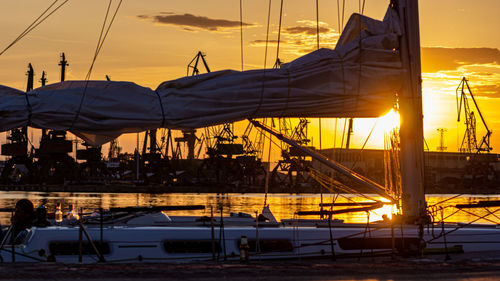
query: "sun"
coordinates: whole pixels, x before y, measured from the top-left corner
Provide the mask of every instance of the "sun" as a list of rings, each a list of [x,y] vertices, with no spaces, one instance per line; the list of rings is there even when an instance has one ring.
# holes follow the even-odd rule
[[[400,125],[400,115],[393,109],[391,109],[388,113],[378,119],[377,124],[377,126],[385,132],[389,132],[395,128],[399,127]]]
[[[384,206],[378,209],[372,211],[372,216],[374,217],[369,219],[375,221],[381,220],[383,219],[383,215],[385,215],[388,217],[386,218],[392,219],[393,215],[394,214],[396,209],[396,205],[391,205],[387,204],[389,205],[384,205]]]

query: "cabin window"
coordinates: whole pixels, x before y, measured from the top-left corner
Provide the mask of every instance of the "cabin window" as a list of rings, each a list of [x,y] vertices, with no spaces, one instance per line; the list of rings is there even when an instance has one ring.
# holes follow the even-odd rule
[[[339,245],[341,249],[346,250],[352,250],[375,249],[391,249],[393,240],[390,236],[389,238],[344,238],[338,239]],[[410,237],[406,238],[394,237],[394,247],[400,251],[404,250],[404,248],[418,248],[419,243],[419,239]]]
[[[264,253],[267,252],[292,252],[293,250],[293,246],[290,240],[286,239],[259,239],[260,252]],[[251,252],[257,252],[256,244],[257,240],[255,239],[250,239],[248,240],[249,250]],[[238,239],[238,249],[240,245],[240,242]]]
[[[166,252],[169,253],[212,253],[212,240],[166,240],[163,244]],[[215,252],[220,252],[221,250],[219,241],[215,241]]]
[[[52,255],[79,255],[79,241],[54,241],[49,244],[49,250]],[[102,244],[98,241],[94,241],[94,244],[99,251],[103,255],[110,253],[110,247],[108,242],[103,242]],[[96,254],[92,246],[87,240],[82,243],[82,255],[92,255]]]

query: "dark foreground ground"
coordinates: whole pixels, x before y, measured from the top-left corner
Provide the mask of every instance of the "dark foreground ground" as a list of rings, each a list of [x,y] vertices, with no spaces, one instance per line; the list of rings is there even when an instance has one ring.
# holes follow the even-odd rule
[[[180,264],[157,264],[149,263],[119,264],[69,265],[53,263],[26,264],[0,264],[0,280],[115,280],[119,281],[136,280],[182,280],[186,281],[193,280],[326,280],[491,280],[500,280],[500,259],[478,259],[473,257],[457,258],[444,263],[444,257],[435,256],[427,259],[402,259],[392,260],[388,258],[374,259],[368,257],[360,259],[334,261],[328,260],[318,260],[273,262],[253,261],[248,264],[242,264],[233,262],[219,263],[212,262]]]

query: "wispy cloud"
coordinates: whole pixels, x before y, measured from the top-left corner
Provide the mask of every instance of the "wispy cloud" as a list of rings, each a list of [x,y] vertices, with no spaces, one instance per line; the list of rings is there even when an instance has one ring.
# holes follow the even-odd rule
[[[495,48],[455,48],[433,47],[424,47],[422,50],[422,72],[434,72],[446,70],[454,70],[463,65],[482,64],[491,64],[493,63],[500,64],[500,51]]]
[[[463,77],[467,78],[475,96],[485,98],[500,98],[500,50],[493,48],[451,48],[435,47],[431,48],[425,47],[422,50],[422,70],[426,90],[438,94],[454,96],[456,88]]]
[[[266,40],[261,39],[257,39],[250,42],[250,45],[255,46],[265,46],[266,44]],[[269,46],[276,46],[278,42],[278,40],[268,40],[267,42]],[[285,40],[280,40],[280,44],[287,44],[289,43]]]
[[[187,31],[195,31],[195,29],[199,29],[213,32],[217,32],[226,31],[231,29],[240,28],[240,21],[236,21],[224,19],[214,19],[204,16],[199,16],[187,13],[183,14],[177,14],[169,12],[162,12],[155,15],[138,15],[137,18],[145,20],[150,20],[156,24],[178,26],[182,28]],[[248,27],[255,26],[255,24],[243,22],[243,27]]]
[[[301,34],[312,35],[316,35],[318,31],[316,27],[308,26],[293,26],[295,27],[291,27],[285,28],[283,32],[286,34]],[[320,34],[330,32],[333,30],[324,26],[319,28],[319,32]]]
[[[282,29],[280,43],[283,47],[282,51],[285,53],[295,55],[301,55],[316,50],[317,46],[317,29],[315,21],[305,20],[301,20],[296,22],[294,26],[285,27]],[[320,22],[319,30],[320,38],[320,47],[325,48],[334,48],[339,36],[339,34],[325,22]],[[265,46],[266,41],[262,39],[258,39],[250,42],[250,45],[260,47]],[[269,46],[274,46],[277,44],[277,40],[268,40]],[[276,31],[274,35],[276,35]]]

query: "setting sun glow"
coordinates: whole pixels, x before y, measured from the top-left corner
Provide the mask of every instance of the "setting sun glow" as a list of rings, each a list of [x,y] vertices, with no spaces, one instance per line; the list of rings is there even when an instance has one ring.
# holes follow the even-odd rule
[[[392,108],[387,114],[379,118],[378,117],[377,126],[381,127],[384,131],[385,132],[389,132],[400,125],[400,117],[399,113],[395,112]]]

